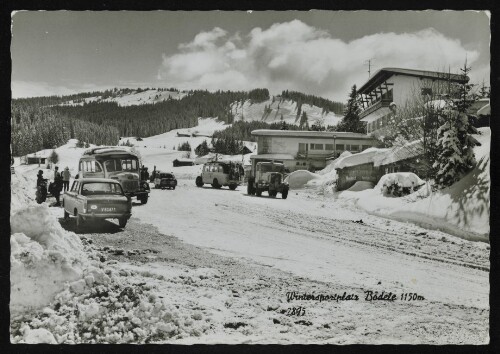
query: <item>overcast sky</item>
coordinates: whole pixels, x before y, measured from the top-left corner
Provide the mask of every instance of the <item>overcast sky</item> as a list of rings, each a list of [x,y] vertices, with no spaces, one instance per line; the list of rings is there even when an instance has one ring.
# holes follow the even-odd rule
[[[315,94],[331,99],[345,101],[352,84],[362,85],[368,78],[368,67],[365,62],[372,57],[372,73],[383,67],[395,67],[458,72],[466,57],[473,70],[470,76],[474,82],[489,84],[490,39],[489,18],[486,13],[469,11],[381,12],[368,11],[252,12],[172,12],[166,11],[144,12],[103,12],[34,11],[15,13],[12,18],[12,92],[14,98],[89,91],[117,87],[176,87],[181,89],[244,90],[266,86],[273,94],[288,89]]]

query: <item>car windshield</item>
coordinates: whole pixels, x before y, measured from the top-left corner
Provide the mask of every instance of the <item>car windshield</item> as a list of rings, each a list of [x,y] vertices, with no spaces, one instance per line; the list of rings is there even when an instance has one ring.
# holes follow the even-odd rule
[[[88,182],[83,184],[81,195],[99,195],[104,194],[123,195],[123,191],[119,183],[103,182]]]
[[[284,172],[284,167],[283,165],[273,164],[262,164],[261,167],[261,171],[264,172]]]
[[[172,179],[175,177],[171,174],[167,173],[161,173],[160,176],[160,178],[168,178]]]

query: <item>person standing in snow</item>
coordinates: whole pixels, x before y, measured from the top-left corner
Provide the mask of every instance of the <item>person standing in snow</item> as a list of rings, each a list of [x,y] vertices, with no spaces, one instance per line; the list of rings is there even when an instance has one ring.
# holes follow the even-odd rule
[[[63,186],[63,179],[61,175],[62,174],[58,172],[58,166],[55,167],[54,180],[54,185],[52,193],[56,199],[56,202],[55,206],[60,206],[60,194],[62,190]]]
[[[69,183],[71,176],[71,174],[68,167],[66,167],[62,174],[63,182],[63,188],[64,192],[68,190],[69,190]]]

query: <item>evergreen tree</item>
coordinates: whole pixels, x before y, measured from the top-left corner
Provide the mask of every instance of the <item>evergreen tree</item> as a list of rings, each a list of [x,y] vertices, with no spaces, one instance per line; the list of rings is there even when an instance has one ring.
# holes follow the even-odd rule
[[[360,133],[365,133],[365,127],[364,123],[360,121],[359,114],[361,110],[358,103],[357,98],[357,92],[356,85],[352,85],[351,91],[349,95],[349,99],[342,120],[337,127],[337,131],[342,131]]]
[[[206,140],[205,140],[197,147],[196,147],[195,151],[196,155],[200,156],[204,156],[208,154],[210,151],[208,144]]]
[[[473,85],[465,81],[458,86],[456,93],[456,99],[448,101],[447,106],[439,112],[439,121],[444,123],[437,130],[437,145],[440,150],[433,165],[433,167],[437,170],[435,180],[437,185],[443,188],[449,186],[457,181],[466,173],[472,169],[476,162],[473,150],[474,145],[474,141],[471,134],[478,132],[469,122],[476,117],[467,114],[467,111],[473,101],[471,93]],[[468,77],[471,68],[467,66],[467,60],[461,69],[462,75]]]
[[[59,157],[56,151],[54,150],[53,149],[49,158],[49,161],[53,163],[53,164],[57,164],[59,161]]]

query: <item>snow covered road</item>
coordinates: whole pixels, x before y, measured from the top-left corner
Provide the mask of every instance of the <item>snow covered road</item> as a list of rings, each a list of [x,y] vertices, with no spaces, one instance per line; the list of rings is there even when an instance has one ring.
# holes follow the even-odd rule
[[[338,203],[330,198],[314,197],[306,191],[292,192],[287,200],[247,196],[244,186],[235,191],[213,189],[208,186],[197,188],[191,179],[180,180],[177,190],[153,190],[148,204],[134,207],[133,215],[143,222],[154,224],[162,233],[175,236],[188,243],[205,248],[211,252],[270,266],[308,279],[332,283],[332,289],[348,287],[363,290],[391,291],[396,293],[411,292],[417,293],[429,301],[487,309],[489,292],[489,244],[469,242],[437,231],[431,231],[415,226],[372,216]]]

